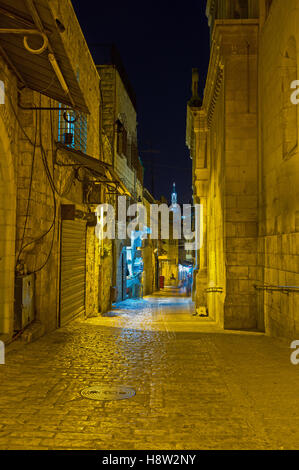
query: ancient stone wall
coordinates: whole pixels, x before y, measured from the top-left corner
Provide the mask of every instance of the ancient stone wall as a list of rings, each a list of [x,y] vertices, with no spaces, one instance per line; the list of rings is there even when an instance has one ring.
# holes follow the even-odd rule
[[[298,118],[299,107],[291,103],[291,83],[292,79],[299,79],[298,66],[299,57],[298,4],[297,0],[289,0],[287,5],[282,0],[278,0],[273,3],[260,35],[259,82],[260,91],[259,110],[260,114],[259,209],[259,279],[262,284],[277,286],[299,286],[299,185]],[[265,317],[266,333],[293,337],[299,331],[299,294],[292,292],[287,293],[280,290],[272,292],[268,291],[259,291],[259,315]],[[293,119],[297,119],[295,140],[291,148],[287,148],[288,134],[284,132],[292,129]]]
[[[258,28],[256,24],[249,25],[232,26],[223,43],[223,50],[227,53],[224,72],[226,93],[225,98],[225,238],[227,289],[225,302],[224,325],[228,328],[255,328],[257,324],[256,292],[254,286],[257,279],[256,261],[257,253],[257,144],[257,41]]]
[[[224,163],[225,159],[224,152],[225,135],[224,122],[224,88],[222,84],[213,119],[208,135],[207,144],[207,163],[209,174],[208,196],[206,208],[207,216],[207,271],[208,275],[206,288],[222,288],[223,292],[211,290],[207,292],[207,305],[209,313],[219,324],[223,326],[224,320],[223,304],[226,290],[225,259],[224,218],[224,208],[225,180]]]
[[[76,180],[74,170],[68,165],[74,162],[68,153],[54,150],[58,137],[58,110],[23,110],[19,105],[17,97],[17,80],[1,58],[0,67],[0,79],[4,80],[7,96],[5,104],[0,106],[1,126],[6,128],[1,133],[1,192],[8,196],[1,198],[6,229],[2,231],[1,253],[6,253],[1,267],[0,292],[5,292],[0,297],[0,303],[5,305],[0,316],[0,332],[13,334],[13,301],[15,264],[20,277],[29,272],[35,274],[35,318],[42,326],[43,332],[55,329],[59,323],[60,255],[61,216],[60,211],[61,204],[75,204],[77,209],[86,213],[93,208],[83,203],[83,192],[82,177],[90,177],[89,173],[81,169],[80,177]],[[51,2],[54,14],[67,27],[61,37],[83,92],[90,114],[87,118],[87,139],[86,153],[95,158],[100,158],[99,118],[100,102],[99,77],[70,2]],[[98,259],[88,257],[91,253],[96,251],[97,242],[92,228],[87,230],[86,309],[87,315],[98,311]],[[27,88],[20,93],[20,105],[27,107],[48,107],[57,108],[59,103]]]
[[[7,65],[0,57],[0,80],[2,81],[4,90],[4,103],[0,104],[0,334],[11,336],[13,331],[14,301],[14,282],[15,260],[15,236],[16,190],[16,165],[15,156],[18,150],[17,127],[16,121],[11,104],[16,107],[16,79],[7,66]]]

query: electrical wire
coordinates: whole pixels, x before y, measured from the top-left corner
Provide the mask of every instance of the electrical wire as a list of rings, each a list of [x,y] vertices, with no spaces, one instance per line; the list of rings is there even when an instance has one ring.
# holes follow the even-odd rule
[[[52,186],[51,178],[49,178],[49,171],[47,163],[45,160],[44,150],[42,144],[42,129],[41,110],[39,110],[39,134],[40,139],[39,146],[41,150],[42,161],[46,174],[48,180],[52,191],[53,199],[53,220],[48,230],[39,237],[24,245],[20,251],[18,256],[18,260],[19,260],[21,253],[29,246],[36,243],[42,239],[53,229],[53,233],[52,240],[49,253],[45,261],[40,268],[34,270],[29,272],[32,274],[38,272],[44,268],[48,261],[51,255],[53,247],[54,241],[55,232],[56,214],[57,204],[56,206],[55,192]],[[36,127],[38,127],[38,123],[36,121]],[[41,95],[40,97],[40,105],[41,103]]]
[[[191,172],[192,170],[192,168],[188,169],[190,168],[184,168],[177,166],[168,165],[157,163],[155,161],[155,166],[169,168],[178,170],[182,171],[186,171]],[[145,158],[146,160],[146,157],[142,157]]]
[[[57,189],[54,180],[54,176],[53,179],[49,170],[50,179],[51,178],[54,190],[59,197],[65,197],[70,191],[74,181],[75,177],[75,172],[73,168],[72,169],[72,176],[71,176],[69,184],[64,191],[61,192]],[[54,147],[54,140],[53,123],[52,110],[50,110],[50,120],[51,140],[52,161],[53,163],[53,176],[54,174],[54,158],[55,154]],[[46,161],[47,163],[47,158]]]
[[[47,258],[46,262],[38,269],[33,272],[39,271],[46,265],[51,253],[53,247],[55,227],[56,215],[56,210],[57,206],[55,197],[55,193],[60,197],[67,195],[71,188],[74,180],[74,170],[72,177],[68,186],[66,190],[61,193],[56,187],[55,183],[50,171],[48,164],[46,153],[42,143],[42,127],[41,110],[39,110],[39,119],[40,141],[39,145],[41,152],[42,160],[45,172],[50,185],[53,196],[53,203],[55,215],[51,224],[48,230],[41,235],[41,236],[22,246],[18,256],[18,262],[22,252],[29,246],[39,241],[48,235],[53,228],[53,234],[49,256]],[[51,117],[51,138],[52,154],[54,157],[54,142],[53,131],[52,114]],[[24,129],[22,129],[25,136],[29,139]],[[36,127],[37,123],[36,121]],[[37,126],[36,130],[37,131]]]
[[[52,192],[53,198],[53,220],[51,225],[52,229],[52,238],[50,247],[49,252],[45,261],[39,268],[35,268],[32,273],[36,273],[42,270],[47,264],[51,256],[53,250],[55,234],[56,220],[57,207],[54,187],[52,185],[52,178],[48,167],[48,163],[46,158],[46,154],[43,148],[42,141],[42,122],[41,109],[39,112],[39,118],[40,142],[41,154],[44,167]],[[40,108],[41,106],[41,94],[40,96]],[[51,229],[50,227],[48,234]]]
[[[22,237],[21,239],[20,250],[18,256],[17,255],[16,265],[18,265],[21,252],[23,247],[25,235],[29,214],[30,203],[31,197],[33,178],[35,159],[36,152],[37,136],[37,130],[38,126],[37,119],[37,111],[35,111],[35,118],[36,116],[35,125],[35,132],[34,145],[33,149],[31,166],[30,179],[28,195],[27,203],[25,220],[24,224]]]
[[[9,99],[13,113],[17,121],[22,132],[28,141],[33,147],[35,146],[35,142],[30,139],[30,138],[26,132],[21,122],[15,109],[11,99],[9,95]],[[69,185],[69,186],[66,190],[61,193],[58,191],[54,183],[54,179],[53,181],[52,178],[51,173],[50,176],[53,183],[55,192],[61,197],[63,197],[67,195],[71,188],[72,184],[74,180],[74,175],[72,175],[72,180]],[[51,141],[52,149],[52,155],[54,155],[54,151],[53,147],[54,139],[53,134],[52,119],[51,121],[51,127],[52,143]],[[39,147],[42,147],[41,141],[40,139],[40,143]],[[41,104],[41,99],[40,102]],[[51,114],[51,109],[50,112]]]

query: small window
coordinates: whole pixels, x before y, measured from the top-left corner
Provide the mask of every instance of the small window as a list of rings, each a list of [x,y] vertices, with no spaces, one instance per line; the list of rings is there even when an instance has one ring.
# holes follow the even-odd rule
[[[127,131],[124,126],[119,119],[117,122],[117,153],[120,155],[127,156],[128,150],[128,138]]]
[[[123,128],[122,124],[119,121],[117,124],[117,152],[120,156],[122,153],[122,144],[123,140],[122,136]]]
[[[124,127],[123,129],[122,138],[122,152],[124,156],[127,156],[128,138],[127,131]]]
[[[235,0],[231,3],[233,3],[233,18],[236,19],[244,19],[248,18],[248,0]]]
[[[86,153],[87,147],[87,116],[83,113],[71,109],[67,109],[65,106],[60,104],[58,129],[58,141],[67,146],[81,152]]]
[[[133,142],[132,141],[131,150],[131,166],[134,167],[136,166],[138,158],[138,150],[137,143]]]

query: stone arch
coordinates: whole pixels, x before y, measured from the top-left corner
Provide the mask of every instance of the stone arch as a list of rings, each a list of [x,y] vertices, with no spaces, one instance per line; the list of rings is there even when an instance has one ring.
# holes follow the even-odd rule
[[[14,305],[14,284],[15,262],[15,241],[16,219],[16,190],[14,170],[10,141],[2,118],[0,115],[0,216],[1,214],[0,223],[0,334],[7,334],[11,335],[13,331]]]
[[[282,112],[281,114],[282,118],[283,140],[283,157],[287,158],[290,156],[296,151],[298,143],[298,107],[292,103],[291,98],[292,91],[291,86],[292,82],[298,79],[297,68],[297,47],[296,40],[292,35],[288,41],[285,49],[283,53],[282,74]]]

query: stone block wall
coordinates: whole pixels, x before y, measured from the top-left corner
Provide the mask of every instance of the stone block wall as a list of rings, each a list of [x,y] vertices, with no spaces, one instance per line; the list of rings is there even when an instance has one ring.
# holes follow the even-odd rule
[[[195,177],[196,198],[205,200],[204,181],[199,179],[204,174],[203,163],[207,162],[208,173],[206,206],[207,226],[206,246],[207,268],[206,294],[209,313],[222,327],[234,329],[257,328],[257,294],[254,286],[257,280],[258,169],[257,162],[258,143],[257,116],[257,54],[258,24],[256,20],[218,20],[215,25],[213,36],[211,59],[203,104],[200,112],[207,116],[207,146],[200,141],[196,152]],[[200,264],[197,291],[201,294],[204,290],[205,271]],[[204,140],[203,125],[200,138]],[[202,257],[203,248],[198,255]],[[201,300],[205,297],[200,295]]]
[[[155,266],[155,258],[153,253],[153,249],[152,242],[149,240],[144,248],[143,246],[142,253],[144,265],[144,269],[142,281],[143,289],[143,295],[149,295],[153,293],[154,284]]]
[[[257,312],[255,283],[257,279],[257,196],[258,187],[257,150],[257,51],[258,24],[231,25],[229,32],[223,32],[223,42],[222,46],[225,54],[225,182],[225,232],[226,276],[227,280],[224,319],[224,327],[229,328],[257,328]]]
[[[225,192],[224,155],[225,130],[223,122],[225,109],[224,106],[224,87],[222,82],[212,122],[209,130],[207,150],[208,155],[207,162],[209,173],[209,180],[207,204],[207,283],[206,288],[222,287],[224,293],[208,291],[207,295],[207,305],[210,316],[214,319],[222,326],[224,325],[224,300],[226,291],[224,237],[224,196]]]
[[[0,63],[0,78],[4,81],[9,98],[0,107],[0,124],[1,128],[0,147],[0,174],[1,210],[3,217],[0,245],[0,333],[13,333],[13,309],[15,265],[18,259],[18,275],[34,271],[36,276],[35,291],[35,306],[36,320],[42,323],[45,331],[50,331],[58,327],[59,307],[60,245],[60,231],[61,227],[60,210],[61,204],[75,204],[77,209],[87,213],[88,207],[83,204],[83,190],[82,183],[74,178],[73,169],[62,165],[72,163],[69,156],[60,151],[55,155],[54,143],[57,139],[58,112],[23,110],[18,106],[17,93],[17,79],[1,58]],[[53,1],[50,6],[54,14],[65,26],[65,32],[61,36],[75,73],[80,83],[90,114],[87,119],[87,153],[95,158],[100,158],[99,118],[100,103],[99,77],[70,1],[63,2]],[[88,258],[86,285],[86,310],[88,314],[98,312],[98,258]],[[57,107],[59,103],[29,89],[23,89],[20,95],[20,102],[25,106]],[[93,229],[89,229],[87,237],[87,253],[94,251],[97,243]],[[53,192],[49,178],[55,184],[55,200]],[[61,165],[54,165],[56,157]],[[48,178],[45,168],[45,161],[48,167]]]
[[[96,236],[94,227],[87,227],[86,248],[86,316],[98,316],[100,309],[100,292],[101,294],[100,275],[101,263],[99,245],[100,247],[100,242]]]
[[[104,130],[114,150],[114,160],[113,164],[119,176],[130,191],[135,195],[138,191],[136,176],[136,171],[131,168],[129,159],[124,156],[117,153],[117,136],[115,130],[115,123],[118,119],[125,128],[127,132],[127,139],[128,151],[132,143],[137,143],[137,116],[136,111],[132,103],[129,95],[116,67],[113,65],[98,65],[97,68],[101,78],[101,87],[103,102],[102,122]],[[142,191],[139,192],[142,196]]]
[[[99,119],[100,115],[100,98],[99,75],[90,53],[89,49],[72,5],[70,0],[60,1],[62,0],[50,0],[49,5],[53,14],[54,18],[58,18],[65,27],[65,31],[60,34],[62,40],[69,59],[76,77],[79,82],[81,90],[90,113],[88,116],[87,127],[88,131],[87,144],[87,154],[99,157],[100,135],[99,129],[100,129]]]
[[[102,101],[102,107],[101,118],[103,129],[108,138],[113,149],[114,147],[114,127],[116,119],[115,99],[116,99],[115,92],[116,94],[116,76],[115,67],[108,65],[98,65],[97,68],[99,72],[100,76],[101,97]]]
[[[122,181],[123,181],[126,186],[131,193],[134,193],[135,189],[135,176],[134,172],[128,165],[126,158],[117,154],[116,155],[115,164],[115,168]]]
[[[100,311],[103,313],[108,311],[111,307],[111,293],[110,295],[111,286],[113,286],[113,271],[114,267],[113,254],[113,240],[104,240],[103,247],[101,253],[102,255],[100,259],[101,278],[100,291]]]
[[[295,57],[291,57],[297,64],[295,73],[291,72],[290,76],[299,79],[298,64],[299,60],[298,1],[290,0],[287,5],[281,0],[276,0],[272,5],[269,15],[261,30],[260,37],[259,77],[260,97],[259,107],[260,117],[260,150],[259,225],[259,279],[261,284],[276,286],[299,286],[299,226],[298,222],[299,200],[299,162],[298,139],[297,134],[297,147],[293,153],[285,156],[284,147],[284,127],[287,123],[284,119],[284,109],[290,106],[289,101],[293,91],[289,82],[289,92],[284,95],[283,90],[288,85],[285,81],[285,74],[288,64],[285,58],[293,53],[289,49],[290,42],[295,42],[296,48]],[[294,338],[299,331],[299,293],[294,293],[259,291],[259,314],[264,317],[266,333]],[[297,104],[297,119],[299,109]]]
[[[0,79],[3,82],[5,90],[5,104],[0,104],[0,334],[11,336],[13,331],[14,301],[14,282],[15,260],[15,228],[16,206],[16,191],[15,158],[18,148],[18,142],[15,137],[17,132],[15,118],[7,96],[9,96],[14,106],[16,105],[16,80],[4,61],[0,57]]]
[[[291,105],[292,81],[299,78],[298,65],[299,55],[298,6],[296,0],[290,0],[287,5],[283,0],[275,0],[266,15],[265,2],[260,1],[261,13],[260,20],[216,20],[213,30],[211,60],[201,113],[207,116],[209,187],[207,202],[207,287],[223,284],[224,292],[208,294],[209,309],[225,328],[256,328],[272,335],[295,337],[299,327],[299,247],[298,243],[299,217],[299,143],[299,105]],[[198,151],[193,149],[196,168],[203,168],[204,150],[203,144]],[[217,77],[217,64],[223,67],[223,90],[222,95]],[[201,185],[200,173],[196,174],[195,195],[198,199]],[[224,273],[221,278],[221,262],[224,258]],[[224,302],[223,313],[218,300],[222,298]],[[218,149],[223,144],[223,155]]]

